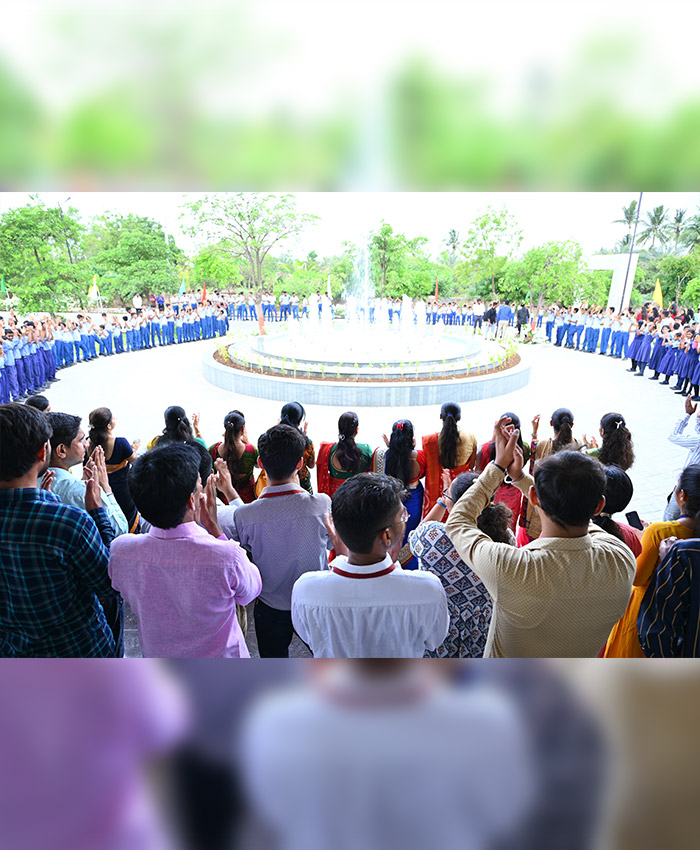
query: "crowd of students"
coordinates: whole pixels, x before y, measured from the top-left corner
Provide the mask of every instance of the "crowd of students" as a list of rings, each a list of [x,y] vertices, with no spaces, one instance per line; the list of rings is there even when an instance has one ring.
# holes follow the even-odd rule
[[[633,439],[622,415],[608,412],[601,419],[598,439],[575,438],[573,412],[561,407],[551,415],[552,437],[539,438],[540,416],[534,416],[529,442],[517,414],[505,412],[483,443],[462,426],[460,405],[447,402],[440,411],[439,430],[419,439],[408,419],[397,420],[379,448],[358,442],[359,417],[349,410],[339,418],[337,439],[315,445],[308,435],[304,407],[294,401],[283,406],[279,421],[251,442],[241,410],[227,412],[220,440],[204,440],[199,417],[173,405],[164,412],[164,426],[143,451],[120,435],[111,409],[95,407],[84,430],[80,416],[50,410],[41,397],[0,406],[0,656],[122,656],[125,599],[135,614],[143,655],[162,657],[248,657],[246,608],[252,603],[259,652],[262,657],[286,657],[295,632],[317,657],[468,657],[697,655],[698,595],[692,571],[700,529],[700,428],[691,436],[684,431],[696,408],[690,397],[670,439],[691,449],[663,521],[638,530],[614,518],[628,506],[634,491],[627,471],[634,463]],[[70,471],[83,465],[82,481]]]

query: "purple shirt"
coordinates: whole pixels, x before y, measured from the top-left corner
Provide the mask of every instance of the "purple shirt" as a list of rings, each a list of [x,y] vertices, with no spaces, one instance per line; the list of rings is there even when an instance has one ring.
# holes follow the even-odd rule
[[[148,534],[122,536],[111,545],[109,572],[113,586],[128,602],[137,617],[139,638],[144,657],[250,657],[236,614],[236,603],[245,606],[258,596],[262,586],[259,572],[238,543],[215,538],[193,521],[170,529],[151,528]]]

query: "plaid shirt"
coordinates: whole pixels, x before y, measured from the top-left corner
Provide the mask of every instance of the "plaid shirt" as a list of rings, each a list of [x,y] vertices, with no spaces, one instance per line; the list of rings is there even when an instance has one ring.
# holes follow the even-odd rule
[[[80,509],[63,503],[51,492],[33,488],[0,489],[0,656],[109,657],[114,655],[114,641],[97,596],[112,597],[116,595],[108,576],[109,553],[105,544],[111,542],[113,534],[104,508],[88,513]]]

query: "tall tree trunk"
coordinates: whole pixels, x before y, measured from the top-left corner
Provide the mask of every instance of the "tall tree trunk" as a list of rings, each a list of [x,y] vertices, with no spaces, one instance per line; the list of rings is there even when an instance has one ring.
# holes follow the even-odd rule
[[[495,302],[496,299],[495,280],[495,276],[492,272],[492,297]]]

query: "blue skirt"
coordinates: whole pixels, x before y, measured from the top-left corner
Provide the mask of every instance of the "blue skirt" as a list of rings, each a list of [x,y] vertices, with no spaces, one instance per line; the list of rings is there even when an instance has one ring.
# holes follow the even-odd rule
[[[678,362],[677,373],[679,380],[682,380],[691,376],[697,362],[697,351],[689,350],[690,351],[683,352]]]
[[[631,360],[637,360],[637,353],[639,352],[641,344],[642,344],[643,336],[644,335],[636,333],[634,339],[629,346],[627,353],[627,357]]]
[[[678,348],[667,348],[662,361],[659,367],[658,371],[663,374],[670,375],[674,373],[675,366],[678,353]]]
[[[649,367],[655,371],[661,371],[660,366],[669,348],[663,346],[660,336],[655,342],[649,363]]]
[[[635,358],[639,363],[648,363],[650,359],[653,335],[647,332],[643,337],[637,350],[637,354]]]

